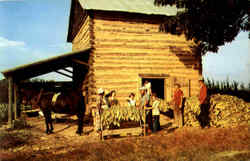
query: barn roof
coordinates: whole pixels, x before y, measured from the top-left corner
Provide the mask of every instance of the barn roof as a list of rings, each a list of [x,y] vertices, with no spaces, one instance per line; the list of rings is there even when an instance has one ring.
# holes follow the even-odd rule
[[[3,71],[2,72],[2,73],[6,78],[11,77],[18,80],[23,80],[27,79],[41,75],[45,74],[65,68],[70,67],[71,67],[73,63],[72,60],[75,59],[79,59],[86,62],[87,64],[88,60],[88,55],[90,54],[86,54],[89,52],[90,48],[85,48],[84,50],[80,50],[80,51],[66,53],[61,55],[42,60],[38,61],[28,64],[23,65],[13,68]]]
[[[154,4],[154,0],[79,0],[80,3],[83,8],[84,9],[89,10],[93,10],[112,11],[116,11],[127,12],[136,13],[147,14],[162,15],[171,16],[176,15],[177,11],[177,8],[174,6],[155,6]]]

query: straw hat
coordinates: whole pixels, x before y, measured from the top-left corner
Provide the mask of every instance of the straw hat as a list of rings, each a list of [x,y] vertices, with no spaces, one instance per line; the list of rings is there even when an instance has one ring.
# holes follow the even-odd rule
[[[201,75],[201,78],[200,76],[198,80],[200,81],[204,81],[204,79]]]
[[[103,92],[105,91],[101,88],[99,88],[97,92],[99,94],[105,93]]]

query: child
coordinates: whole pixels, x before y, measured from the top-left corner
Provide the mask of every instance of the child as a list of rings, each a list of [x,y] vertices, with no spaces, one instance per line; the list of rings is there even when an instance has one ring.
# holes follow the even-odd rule
[[[153,93],[152,96],[152,108],[153,124],[153,132],[157,132],[156,131],[160,130],[160,124],[159,120],[160,118],[160,114],[159,107],[158,107],[160,103],[160,102],[157,98],[156,93]]]
[[[129,97],[127,101],[128,101],[128,105],[129,107],[133,107],[134,106],[135,108],[136,104],[135,95],[134,93],[130,93]]]

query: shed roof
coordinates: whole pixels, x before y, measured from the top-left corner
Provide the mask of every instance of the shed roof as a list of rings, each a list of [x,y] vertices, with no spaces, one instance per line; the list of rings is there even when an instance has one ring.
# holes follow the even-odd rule
[[[174,6],[155,6],[154,4],[154,0],[79,0],[80,3],[83,8],[87,10],[97,10],[110,11],[114,11],[129,12],[134,13],[149,14],[160,15],[173,16],[177,14],[177,8]]]
[[[79,59],[88,61],[88,55],[90,54],[84,54],[82,53],[86,53],[91,49],[89,48],[85,48],[84,50],[80,50],[80,51],[66,53],[59,56],[57,56],[46,59],[28,64],[23,65],[13,68],[3,71],[2,72],[2,73],[6,78],[11,77],[18,80],[23,80],[27,79],[41,75],[55,71],[61,69],[72,66],[72,59]]]

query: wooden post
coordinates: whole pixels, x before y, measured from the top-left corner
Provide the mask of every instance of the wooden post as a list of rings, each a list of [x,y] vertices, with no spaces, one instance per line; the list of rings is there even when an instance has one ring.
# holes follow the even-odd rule
[[[144,136],[146,136],[146,106],[144,106]]]
[[[16,120],[18,116],[17,115],[17,98],[18,100],[17,95],[17,85],[18,84],[14,83],[14,111],[13,109],[14,113],[14,120]]]
[[[9,85],[8,90],[8,97],[9,101],[8,110],[8,124],[11,129],[13,125],[13,119],[12,115],[13,111],[12,105],[13,107],[13,99],[12,101],[13,97],[13,78],[11,77],[9,78],[8,79],[8,87]]]
[[[188,83],[188,97],[191,97],[191,80],[189,78]]]
[[[103,131],[102,117],[102,114],[99,110],[100,117],[101,131],[101,140],[104,140]]]

